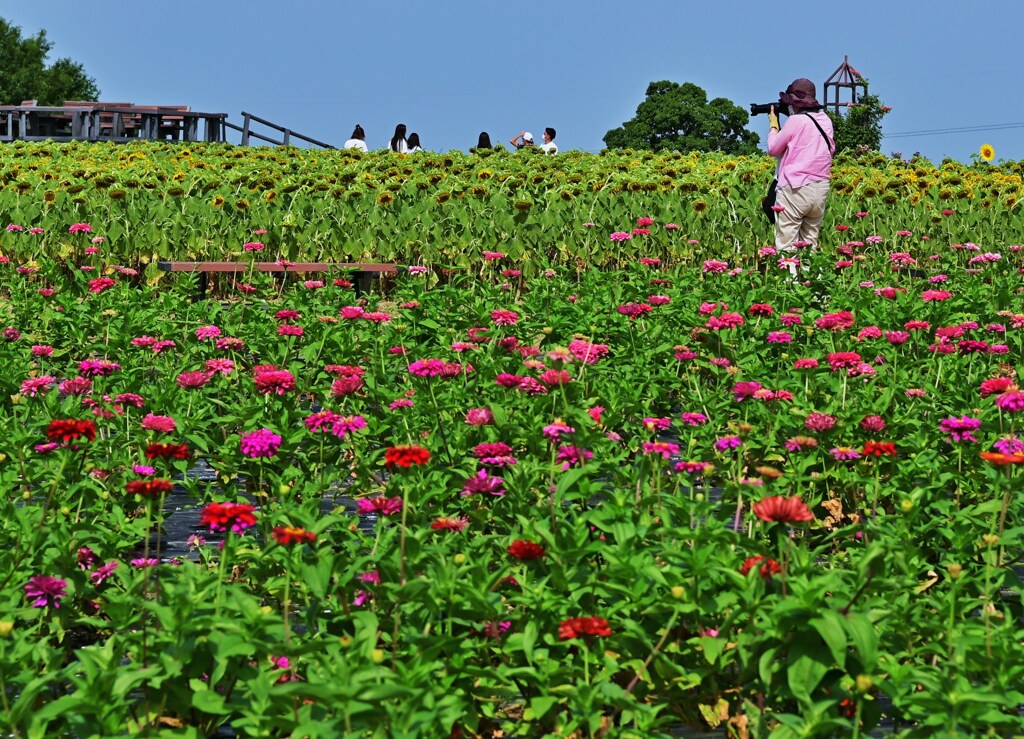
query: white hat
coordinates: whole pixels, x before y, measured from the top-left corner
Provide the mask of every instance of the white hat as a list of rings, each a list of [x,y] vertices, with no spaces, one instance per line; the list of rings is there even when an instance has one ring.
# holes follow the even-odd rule
[[[532,142],[534,141],[532,133],[528,132],[524,132],[522,136],[523,140],[525,141]]]

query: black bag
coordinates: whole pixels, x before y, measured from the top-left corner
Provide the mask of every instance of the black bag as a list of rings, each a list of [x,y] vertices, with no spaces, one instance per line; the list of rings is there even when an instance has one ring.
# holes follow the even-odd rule
[[[774,224],[776,221],[776,213],[772,208],[776,203],[778,179],[773,179],[764,198],[762,199],[761,204],[762,209],[770,223]]]

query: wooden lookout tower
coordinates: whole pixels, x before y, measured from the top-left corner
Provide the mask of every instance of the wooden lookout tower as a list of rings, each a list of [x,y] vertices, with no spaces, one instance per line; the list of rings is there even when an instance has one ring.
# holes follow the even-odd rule
[[[855,70],[848,62],[848,57],[844,55],[844,61],[825,82],[823,89],[825,109],[840,114],[840,107],[849,107],[858,103],[859,99],[867,95],[867,85],[860,73]],[[844,96],[849,99],[843,100]]]

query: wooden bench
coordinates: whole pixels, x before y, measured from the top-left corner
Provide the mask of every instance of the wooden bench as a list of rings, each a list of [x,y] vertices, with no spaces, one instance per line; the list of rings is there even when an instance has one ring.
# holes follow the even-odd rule
[[[176,273],[191,273],[197,275],[198,280],[199,298],[204,298],[208,287],[208,277],[209,273],[232,274],[247,273],[251,271],[288,274],[293,273],[312,273],[337,271],[352,273],[356,276],[355,287],[357,295],[370,291],[373,278],[383,273],[394,274],[398,271],[395,263],[375,263],[279,262],[255,262],[211,261],[206,262],[190,261],[159,261],[157,267],[162,271]]]

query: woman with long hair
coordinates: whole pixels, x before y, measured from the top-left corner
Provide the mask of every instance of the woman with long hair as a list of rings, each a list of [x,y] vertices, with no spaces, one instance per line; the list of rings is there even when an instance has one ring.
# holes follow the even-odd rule
[[[476,147],[476,149],[489,149],[493,148],[489,134],[485,131],[480,133]]]
[[[407,128],[405,124],[397,124],[394,135],[391,140],[389,146],[390,150],[399,153],[406,153],[408,150],[408,144],[406,140],[406,134]]]
[[[407,150],[410,154],[412,152],[423,151],[418,133],[414,132],[409,135],[407,142]]]

